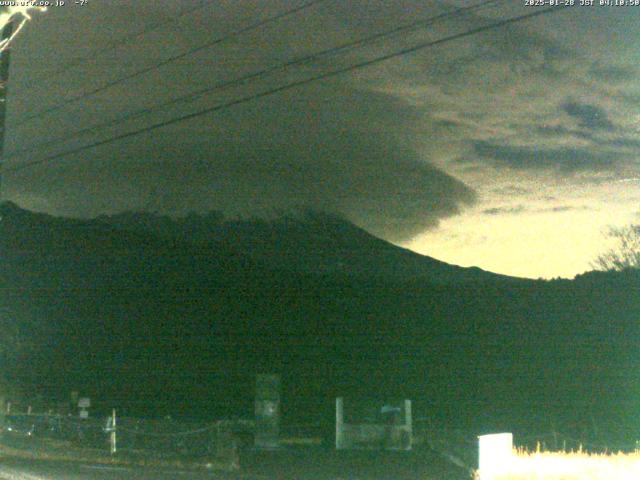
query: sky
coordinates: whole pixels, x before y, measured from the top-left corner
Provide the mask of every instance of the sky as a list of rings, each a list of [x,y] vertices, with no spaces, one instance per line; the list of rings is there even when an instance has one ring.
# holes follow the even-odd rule
[[[531,278],[570,277],[590,269],[590,262],[607,247],[606,228],[640,221],[640,49],[640,7],[575,6],[442,43],[349,72],[268,95],[262,93],[298,81],[541,9],[518,2],[324,0],[302,9],[303,1],[282,0],[237,2],[148,0],[135,2],[90,0],[82,6],[71,3],[36,14],[14,42],[9,85],[3,196],[24,207],[53,214],[84,217],[140,209],[175,215],[217,209],[230,216],[273,216],[306,207],[340,214],[367,230],[394,243],[450,263]],[[298,58],[439,15],[446,16],[367,44],[282,69],[272,68]],[[56,158],[50,157],[193,112],[257,96],[253,99],[154,130]],[[174,104],[151,108],[192,92],[250,75],[270,67],[273,72]],[[292,9],[300,10],[251,30],[246,27]],[[205,44],[213,44],[187,56],[181,54]],[[462,15],[454,9],[482,5]],[[157,69],[152,66],[181,55]]]

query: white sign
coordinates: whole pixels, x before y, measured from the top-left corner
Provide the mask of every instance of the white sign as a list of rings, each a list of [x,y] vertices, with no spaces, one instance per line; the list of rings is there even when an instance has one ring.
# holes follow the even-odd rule
[[[493,480],[496,478],[505,476],[509,471],[513,455],[513,437],[512,433],[501,433],[499,434],[491,434],[478,437],[479,441],[479,472],[481,480]]]
[[[85,397],[78,399],[78,407],[81,408],[88,408],[91,406],[90,399],[86,397]]]

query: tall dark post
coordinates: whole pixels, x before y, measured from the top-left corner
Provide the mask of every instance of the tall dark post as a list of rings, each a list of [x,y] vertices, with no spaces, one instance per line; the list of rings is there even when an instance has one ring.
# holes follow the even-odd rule
[[[273,449],[278,448],[279,444],[280,397],[280,376],[273,374],[258,374],[256,380],[255,417],[256,426],[255,429],[255,447],[261,449]]]
[[[0,203],[2,200],[2,185],[4,161],[4,150],[5,128],[7,85],[9,74],[10,47],[7,43],[5,51],[0,52]],[[0,372],[0,432],[4,431],[5,424],[6,402],[6,380],[4,372]],[[14,29],[14,20],[12,19],[3,28],[1,34],[1,40],[7,40],[12,36]]]
[[[11,46],[9,42],[5,46],[4,51],[0,52],[0,202],[2,199],[2,186],[4,162],[4,149],[6,126],[5,122],[6,118],[7,100],[7,87],[9,76],[10,54]],[[4,27],[0,36],[1,41],[7,41],[13,34],[15,26],[15,20],[11,19]]]

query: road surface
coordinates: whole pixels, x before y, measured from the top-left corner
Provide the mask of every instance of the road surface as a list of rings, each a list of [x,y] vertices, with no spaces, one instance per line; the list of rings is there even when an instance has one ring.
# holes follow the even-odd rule
[[[203,470],[193,471],[170,468],[165,469],[103,465],[78,462],[37,461],[14,458],[0,458],[0,480],[417,480],[469,480],[469,473],[444,461],[430,452],[399,453],[377,452],[294,451],[283,450],[274,452],[255,452],[246,454],[241,458],[242,472],[228,473]]]
[[[83,463],[57,462],[2,458],[0,462],[0,480],[206,480],[225,480],[240,479],[240,475],[232,474],[218,473],[206,471],[189,471],[172,468],[163,469],[102,465]]]

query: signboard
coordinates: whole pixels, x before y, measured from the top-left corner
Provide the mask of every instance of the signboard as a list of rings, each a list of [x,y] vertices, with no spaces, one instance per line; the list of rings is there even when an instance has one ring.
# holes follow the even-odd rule
[[[279,447],[279,430],[280,408],[280,379],[279,375],[272,375],[260,374],[256,378],[255,419],[255,423],[256,429],[254,441],[255,447],[260,448],[271,449]]]
[[[84,398],[79,398],[78,403],[78,407],[81,408],[88,408],[91,406],[90,399],[86,397],[82,397]]]
[[[510,463],[513,453],[513,437],[512,433],[499,433],[479,436],[479,467],[480,479],[491,479],[505,476],[510,469]]]

